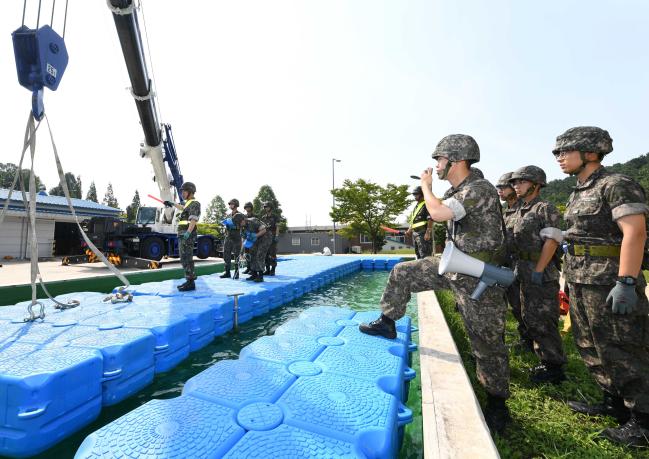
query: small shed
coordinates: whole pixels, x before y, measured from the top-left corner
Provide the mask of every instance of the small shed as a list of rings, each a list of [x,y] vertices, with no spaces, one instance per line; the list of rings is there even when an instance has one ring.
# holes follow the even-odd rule
[[[42,190],[36,196],[36,232],[38,243],[38,258],[45,258],[80,253],[80,237],[78,228],[70,211],[65,197],[51,196]],[[13,191],[4,221],[0,227],[0,258],[9,257],[20,259],[29,259],[31,250],[31,234],[28,215],[25,209],[21,193]],[[79,199],[72,199],[73,206],[80,221],[91,217],[100,216],[119,217],[121,210],[117,209],[91,201]],[[0,188],[0,211],[4,206],[10,190]]]

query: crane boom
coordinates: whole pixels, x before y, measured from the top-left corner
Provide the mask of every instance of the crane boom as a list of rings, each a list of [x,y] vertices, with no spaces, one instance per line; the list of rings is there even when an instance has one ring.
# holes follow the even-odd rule
[[[173,186],[178,191],[178,196],[182,196],[180,189],[183,179],[181,174],[169,125],[163,125],[164,132],[158,119],[158,113],[155,102],[155,95],[152,89],[152,82],[149,77],[136,9],[133,0],[109,0],[109,6],[112,13],[131,84],[131,90],[137,109],[144,134],[144,141],[140,150],[140,155],[149,159],[154,171],[154,179],[158,186],[162,200],[174,201]],[[172,223],[174,210],[166,208],[162,214],[162,223],[168,224]],[[167,168],[171,172],[171,180]]]

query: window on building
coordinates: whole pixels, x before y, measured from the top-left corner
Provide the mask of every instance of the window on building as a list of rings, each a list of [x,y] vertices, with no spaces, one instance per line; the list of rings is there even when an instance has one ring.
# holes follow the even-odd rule
[[[405,243],[405,236],[401,235],[396,235],[394,236],[389,236],[391,240],[392,239],[393,239],[401,243]]]
[[[314,246],[319,246],[320,244],[320,238],[318,237],[312,237],[311,240],[311,245]]]
[[[361,234],[360,237],[360,243],[368,243],[366,244],[372,243],[371,238],[368,236],[364,234]]]
[[[299,237],[293,237],[292,240],[292,246],[299,246],[301,245],[301,241]]]

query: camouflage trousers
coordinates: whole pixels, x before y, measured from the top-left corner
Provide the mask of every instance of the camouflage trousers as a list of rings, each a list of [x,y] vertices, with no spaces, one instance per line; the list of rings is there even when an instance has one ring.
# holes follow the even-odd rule
[[[197,238],[196,233],[192,233],[190,237],[186,240],[179,234],[179,253],[180,259],[183,269],[185,273],[185,279],[191,280],[196,278],[194,271],[194,246]]]
[[[236,263],[239,256],[241,249],[241,237],[236,238],[232,238],[228,236],[224,240],[223,258],[226,266],[226,270],[230,269],[231,262],[233,257]],[[234,252],[234,257],[233,256]]]
[[[645,283],[641,281],[636,289],[638,296],[637,313],[630,315],[613,314],[610,306],[606,305],[606,297],[614,285],[594,285],[573,283],[569,283],[570,299],[570,314],[574,339],[580,354],[591,374],[602,389],[623,398],[626,406],[639,412],[649,414],[649,317],[647,313],[649,306],[645,290]]]
[[[520,293],[521,289],[518,279],[516,279],[512,285],[505,290],[505,297],[511,308],[512,314],[518,323],[518,327],[517,327],[519,334],[521,340],[530,340],[525,324],[522,317]]]
[[[523,277],[520,283],[520,298],[521,316],[528,336],[533,342],[535,352],[541,362],[560,365],[566,364],[566,359],[561,338],[558,327],[560,314],[558,297],[559,287],[559,280],[552,280],[544,281],[542,285],[533,284],[527,279]]]
[[[269,234],[265,234],[257,239],[254,245],[250,250],[250,269],[253,271],[258,271],[263,272],[265,269],[265,261],[267,252],[269,247],[272,242],[272,236]]]
[[[479,381],[489,394],[501,397],[509,397],[509,366],[508,353],[504,339],[507,306],[504,300],[504,290],[499,287],[489,287],[478,301],[472,300],[470,296],[478,283],[478,279],[467,276],[458,275],[456,280],[452,280],[450,275],[438,276],[438,260],[435,256],[397,264],[391,273],[380,303],[383,314],[396,321],[403,316],[412,293],[433,290],[449,289],[453,292],[471,344],[471,349],[476,361],[476,373]]]
[[[265,259],[265,266],[271,268],[277,266],[277,243],[271,235],[271,243],[268,249]]]
[[[425,241],[425,232],[413,232],[412,236],[415,250],[416,258],[419,259],[432,255],[432,240]]]

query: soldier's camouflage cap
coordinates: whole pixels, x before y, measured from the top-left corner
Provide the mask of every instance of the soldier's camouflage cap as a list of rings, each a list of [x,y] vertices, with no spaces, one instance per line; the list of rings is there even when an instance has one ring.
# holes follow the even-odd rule
[[[510,183],[515,180],[520,179],[524,180],[528,180],[533,183],[540,184],[542,187],[546,185],[546,175],[544,171],[539,167],[532,165],[524,166],[518,169],[512,173],[509,179]]]
[[[497,180],[496,187],[506,187],[511,186],[509,182],[509,180],[514,172],[508,172],[504,174]]]
[[[480,161],[480,152],[478,144],[471,136],[462,134],[453,134],[445,137],[438,143],[432,155],[433,160],[441,157],[445,157],[452,162],[468,160],[471,164]]]
[[[564,151],[570,151],[591,152],[604,155],[613,152],[612,139],[607,131],[598,127],[586,126],[570,128],[565,132],[557,137],[555,147],[552,153],[558,153]]]

